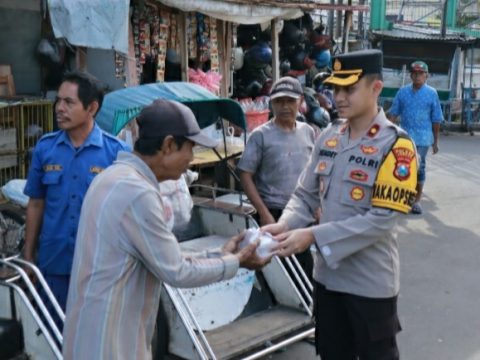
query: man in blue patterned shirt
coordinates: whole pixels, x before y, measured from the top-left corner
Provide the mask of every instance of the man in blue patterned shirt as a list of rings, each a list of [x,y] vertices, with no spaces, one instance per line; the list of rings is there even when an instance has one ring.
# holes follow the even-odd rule
[[[428,65],[422,61],[414,61],[410,67],[410,74],[412,83],[401,88],[396,95],[389,111],[389,119],[396,122],[400,116],[400,126],[407,131],[410,136],[415,142],[420,160],[417,181],[417,194],[416,199],[411,211],[414,214],[421,214],[423,211],[419,202],[421,198],[425,179],[425,174],[426,156],[431,145],[433,154],[438,153],[438,137],[440,124],[443,120],[443,115],[437,91],[432,87],[426,84],[428,73]]]

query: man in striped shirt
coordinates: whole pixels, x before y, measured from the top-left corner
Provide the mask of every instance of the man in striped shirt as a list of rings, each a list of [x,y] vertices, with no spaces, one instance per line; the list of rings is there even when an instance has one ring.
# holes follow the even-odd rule
[[[67,304],[63,350],[65,359],[102,359],[151,359],[151,343],[159,304],[161,285],[163,281],[175,287],[194,287],[232,278],[240,266],[257,270],[271,259],[260,259],[255,255],[256,243],[234,253],[243,235],[235,236],[221,250],[207,251],[199,257],[188,257],[182,254],[176,239],[167,225],[170,214],[163,209],[158,182],[170,179],[178,179],[187,168],[193,157],[192,148],[195,143],[212,148],[216,143],[202,135],[192,111],[181,103],[165,100],[157,100],[144,108],[138,118],[139,138],[136,142],[133,153],[121,152],[115,163],[94,180],[85,198],[81,214]]]

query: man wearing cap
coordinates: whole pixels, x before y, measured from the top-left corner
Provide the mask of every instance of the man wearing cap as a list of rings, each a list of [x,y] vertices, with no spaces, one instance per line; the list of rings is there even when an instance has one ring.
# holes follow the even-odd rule
[[[316,317],[316,350],[323,360],[340,360],[361,359],[389,360],[400,359],[395,337],[400,328],[397,312],[397,298],[399,290],[399,256],[396,235],[397,221],[401,215],[409,212],[415,196],[417,162],[414,144],[404,131],[389,121],[376,103],[383,87],[382,76],[383,55],[380,50],[364,50],[334,57],[332,75],[324,81],[334,86],[335,100],[340,119],[344,119],[324,130],[318,139],[307,166],[300,176],[297,186],[277,224],[265,226],[261,229],[272,233],[280,243],[277,249],[279,256],[286,256],[303,251],[313,244],[316,249],[314,260],[314,305]],[[319,206],[322,210],[319,224],[310,225]]]
[[[144,108],[138,118],[139,137],[135,144],[133,153],[121,152],[113,165],[96,177],[86,195],[80,218],[67,305],[63,349],[64,359],[150,359],[152,336],[159,304],[161,285],[163,281],[175,287],[189,287],[200,286],[233,277],[240,266],[256,270],[268,262],[269,258],[260,260],[255,254],[256,243],[235,253],[239,241],[243,238],[242,234],[231,239],[222,249],[203,252],[198,258],[182,254],[176,238],[166,224],[171,214],[163,208],[158,182],[171,179],[178,179],[187,169],[193,157],[192,148],[195,143],[209,147],[217,146],[216,142],[203,135],[191,110],[181,103],[165,100],[158,100]]]
[[[420,160],[417,183],[417,193],[415,201],[411,211],[414,214],[421,214],[423,211],[420,203],[426,176],[426,159],[430,145],[434,154],[438,153],[438,136],[441,122],[443,121],[443,115],[437,91],[426,83],[428,76],[428,65],[422,61],[414,61],[410,67],[410,75],[412,83],[401,88],[396,94],[389,112],[389,118],[393,121],[397,122],[400,116],[400,126],[407,131],[416,144]]]
[[[270,95],[274,118],[257,128],[250,134],[245,149],[237,166],[240,171],[241,184],[248,198],[257,211],[256,218],[260,226],[275,223],[280,216],[294,189],[300,174],[303,170],[310,156],[313,147],[315,135],[313,128],[307,124],[296,120],[303,97],[303,90],[299,81],[291,77],[283,77],[273,84]],[[310,252],[308,249],[299,259],[307,273],[311,276],[312,260]]]
[[[295,121],[302,101],[303,91],[301,84],[297,79],[290,77],[282,77],[272,87],[270,95],[274,118],[256,129],[250,134],[245,149],[237,166],[240,171],[240,179],[244,190],[252,204],[258,212],[258,219],[261,225],[274,223],[281,213],[295,187],[299,175],[306,164],[313,148],[314,132],[312,128],[303,122]]]

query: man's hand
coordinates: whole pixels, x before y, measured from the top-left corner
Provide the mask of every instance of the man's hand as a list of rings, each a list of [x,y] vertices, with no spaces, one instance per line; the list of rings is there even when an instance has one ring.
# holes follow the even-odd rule
[[[268,257],[262,258],[257,255],[256,250],[259,244],[260,240],[257,238],[256,242],[252,243],[245,247],[237,253],[235,254],[238,258],[240,267],[246,268],[250,270],[258,270],[262,268],[272,260],[273,254],[269,255]]]
[[[304,251],[312,245],[315,239],[314,238],[312,230],[309,228],[302,229],[298,229],[286,232],[275,236],[275,239],[280,242],[274,249],[276,255],[283,257],[292,255],[293,254],[300,253]]]
[[[245,235],[245,230],[239,234],[234,236],[223,246],[222,251],[225,253],[234,253],[237,251],[239,244],[243,239]]]
[[[288,231],[288,225],[284,222],[279,222],[271,224],[264,226],[262,226],[260,230],[264,233],[267,232],[274,236],[285,232]]]
[[[224,245],[222,250],[226,253],[230,253],[236,255],[239,261],[240,267],[246,268],[252,270],[256,270],[260,269],[271,261],[272,255],[265,258],[261,258],[256,254],[256,250],[258,246],[260,240],[259,239],[240,250],[238,250],[239,243],[242,241],[245,235],[245,230],[243,232],[233,237]]]
[[[439,151],[438,144],[435,142],[434,144],[433,142],[432,149],[433,154],[439,153],[437,152]]]

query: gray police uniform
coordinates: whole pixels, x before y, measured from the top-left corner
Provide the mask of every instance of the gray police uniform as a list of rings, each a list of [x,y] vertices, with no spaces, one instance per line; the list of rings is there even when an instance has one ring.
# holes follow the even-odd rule
[[[279,220],[287,222],[289,229],[301,228],[311,224],[315,210],[321,207],[322,213],[319,224],[312,227],[317,251],[315,256],[314,279],[329,290],[373,298],[386,298],[396,296],[399,290],[399,255],[395,229],[400,212],[393,210],[391,205],[384,206],[381,199],[402,205],[402,213],[411,205],[413,193],[403,192],[399,189],[377,184],[377,174],[382,166],[384,158],[390,153],[393,145],[400,136],[406,136],[405,132],[386,119],[384,112],[380,109],[372,125],[363,137],[349,142],[349,131],[346,122],[328,127],[317,140],[310,161],[301,175],[296,189]],[[412,144],[413,152],[404,148],[403,160],[396,152],[393,171],[398,178],[408,179],[415,168],[409,169],[409,160],[416,168],[415,151]],[[372,197],[376,197],[376,204],[382,204],[382,207],[372,206]]]

